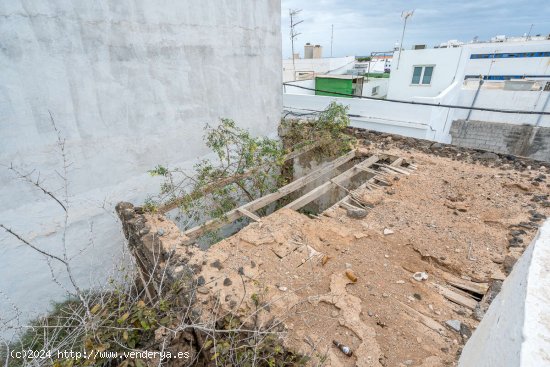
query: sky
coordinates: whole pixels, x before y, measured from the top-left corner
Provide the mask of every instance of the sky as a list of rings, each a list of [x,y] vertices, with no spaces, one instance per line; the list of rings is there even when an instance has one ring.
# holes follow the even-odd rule
[[[401,38],[403,23],[401,16],[402,10],[414,10],[414,15],[408,20],[403,44],[403,48],[410,48],[415,44],[426,44],[430,47],[454,39],[467,42],[477,36],[479,40],[488,40],[495,35],[520,36],[528,33],[533,23],[531,34],[550,35],[550,0],[524,0],[514,1],[492,0],[463,1],[447,0],[387,0],[383,1],[363,0],[282,0],[282,47],[284,59],[291,56],[289,9],[302,9],[298,19],[304,21],[295,28],[301,33],[295,41],[295,49],[303,58],[303,47],[306,42],[323,45],[323,57],[330,57],[331,25],[334,24],[333,56],[337,57],[350,55],[363,56],[375,51],[390,51]]]

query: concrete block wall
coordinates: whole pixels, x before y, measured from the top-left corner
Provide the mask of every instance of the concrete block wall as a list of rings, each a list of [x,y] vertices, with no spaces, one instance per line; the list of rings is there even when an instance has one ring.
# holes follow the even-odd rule
[[[452,138],[451,144],[476,149],[481,149],[499,153],[509,154],[528,157],[539,160],[550,161],[550,128],[546,127],[537,127],[530,125],[521,125],[483,121],[476,121],[454,120],[449,131]]]

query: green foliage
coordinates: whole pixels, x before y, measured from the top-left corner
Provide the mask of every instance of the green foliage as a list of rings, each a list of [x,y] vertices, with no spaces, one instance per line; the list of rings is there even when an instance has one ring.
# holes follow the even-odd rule
[[[281,122],[282,132],[283,138],[286,146],[297,146],[318,143],[319,145],[318,151],[324,156],[333,156],[342,154],[352,149],[356,142],[354,138],[345,133],[345,129],[349,126],[348,107],[333,101],[329,106],[314,119],[302,120],[298,120],[288,119]]]
[[[371,61],[372,58],[369,56],[365,57],[358,57],[357,60],[358,62],[362,62]]]
[[[222,366],[269,367],[305,366],[309,359],[307,357],[295,354],[288,351],[284,348],[282,340],[275,331],[271,332],[253,331],[245,332],[237,330],[242,324],[238,318],[231,316],[227,316],[219,322],[221,329],[226,331],[216,335],[214,338],[210,337],[204,344],[204,348],[209,355],[212,365]]]
[[[272,191],[277,187],[280,171],[280,167],[284,162],[284,151],[279,141],[265,137],[253,137],[247,130],[239,128],[232,119],[222,119],[217,127],[206,125],[204,141],[213,154],[215,158],[204,159],[194,165],[192,172],[185,172],[179,169],[170,169],[160,165],[148,172],[152,175],[166,178],[161,187],[161,194],[160,203],[177,202],[183,214],[187,218],[189,227],[199,222],[209,219],[222,218],[227,212],[243,203],[243,197],[249,202]],[[150,207],[155,207],[160,204],[145,203]]]
[[[55,305],[54,310],[47,315],[32,322],[31,327],[18,340],[8,348],[13,351],[48,350],[52,352],[42,362],[55,367],[92,366],[101,366],[115,359],[112,354],[144,349],[154,338],[155,331],[161,327],[172,325],[183,310],[178,297],[180,289],[173,288],[161,299],[157,299],[153,302],[147,302],[125,290],[114,290],[108,293],[86,295],[91,300],[95,300],[87,310],[80,301],[71,299]],[[124,366],[131,367],[146,366],[145,361],[137,358],[118,359]],[[10,366],[25,366],[31,363],[32,359],[10,359]],[[80,353],[79,357],[75,355],[58,354],[58,350],[62,354],[65,350]],[[100,354],[108,351],[110,355]]]
[[[148,173],[152,176],[166,176],[169,172],[167,168],[163,166],[159,165],[153,169],[148,171]]]

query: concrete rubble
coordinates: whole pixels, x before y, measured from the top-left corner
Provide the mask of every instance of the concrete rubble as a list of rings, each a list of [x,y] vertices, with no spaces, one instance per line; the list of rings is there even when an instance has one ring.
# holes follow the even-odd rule
[[[196,282],[195,308],[204,322],[231,314],[238,315],[249,327],[268,328],[276,321],[285,327],[283,336],[286,348],[311,357],[310,364],[324,363],[331,366],[456,366],[461,350],[499,290],[502,282],[535,234],[541,220],[550,214],[549,202],[550,188],[545,176],[546,164],[521,158],[498,155],[411,139],[352,130],[372,154],[391,154],[405,158],[417,168],[409,176],[394,172],[391,188],[365,189],[360,193],[371,204],[360,216],[349,209],[334,207],[312,218],[290,209],[281,209],[203,251],[194,245],[184,246],[187,240],[178,227],[162,215],[147,213],[124,202],[117,206],[130,247],[145,272],[151,265],[156,252],[163,260],[157,270],[173,276],[188,271]],[[347,355],[334,345],[334,340],[351,349],[352,355]]]

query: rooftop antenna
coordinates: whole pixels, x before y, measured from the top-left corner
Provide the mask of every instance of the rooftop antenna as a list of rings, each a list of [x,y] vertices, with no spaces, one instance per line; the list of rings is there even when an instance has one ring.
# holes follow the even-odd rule
[[[528,40],[530,39],[530,35],[532,30],[534,26],[534,24],[531,24],[529,31],[526,38]]]
[[[331,57],[333,57],[333,40],[334,30],[334,26],[332,23],[331,28]]]
[[[404,11],[401,13],[401,17],[404,21],[403,29],[402,34],[399,50],[398,60],[397,63],[396,70],[400,69],[399,68],[400,58],[402,51],[403,40],[404,38],[406,26],[408,18],[412,16],[414,14],[414,10],[410,11]]]
[[[301,34],[296,31],[295,27],[304,21],[302,20],[298,21],[297,18],[298,14],[303,10],[300,9],[289,9],[290,21],[290,34],[292,49],[292,58],[294,74],[296,73],[295,64],[295,60],[294,41],[297,36]]]

